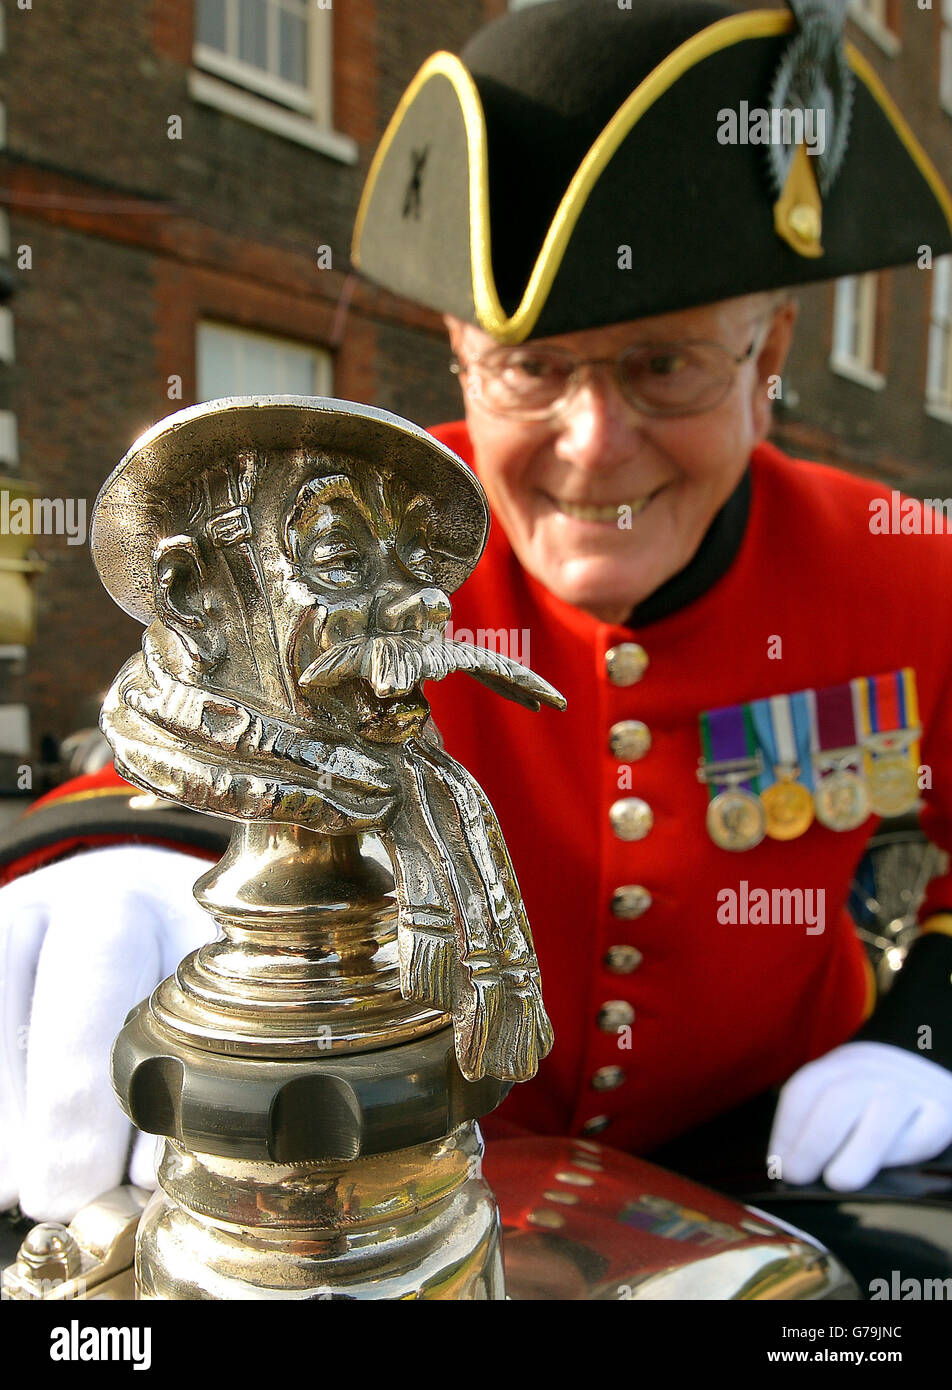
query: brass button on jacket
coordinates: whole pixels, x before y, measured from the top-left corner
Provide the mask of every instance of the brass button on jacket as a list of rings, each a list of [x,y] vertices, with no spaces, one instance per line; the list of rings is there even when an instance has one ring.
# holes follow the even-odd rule
[[[588,1134],[596,1134],[604,1132],[612,1122],[608,1116],[601,1115],[590,1118],[583,1123],[582,1128],[583,1133]]]
[[[611,648],[606,653],[605,659],[608,678],[613,685],[620,687],[630,686],[641,680],[650,661],[643,647],[639,644],[625,642]]]
[[[601,1006],[598,1016],[598,1026],[600,1030],[610,1033],[615,1033],[621,1028],[633,1023],[635,1016],[634,1008],[625,1000],[608,1000]]]
[[[642,721],[632,720],[625,720],[614,723],[609,731],[609,744],[611,753],[621,761],[637,761],[644,757],[651,747],[652,739],[650,731]]]
[[[603,961],[610,972],[621,975],[630,974],[639,967],[643,959],[642,952],[635,947],[627,944],[618,944],[609,948]]]
[[[613,831],[617,838],[626,841],[636,841],[645,838],[653,827],[653,814],[649,805],[642,798],[630,797],[620,799],[613,803],[609,810],[609,816]]]
[[[565,1225],[565,1216],[548,1208],[539,1208],[528,1212],[527,1219],[531,1224],[550,1230],[558,1229]]]
[[[619,919],[630,920],[638,918],[644,914],[652,904],[651,892],[641,885],[633,884],[627,884],[617,887],[612,895],[611,909],[614,916]]]
[[[591,1079],[591,1085],[597,1091],[608,1091],[616,1089],[624,1084],[627,1078],[623,1068],[611,1065],[599,1068],[593,1075]]]

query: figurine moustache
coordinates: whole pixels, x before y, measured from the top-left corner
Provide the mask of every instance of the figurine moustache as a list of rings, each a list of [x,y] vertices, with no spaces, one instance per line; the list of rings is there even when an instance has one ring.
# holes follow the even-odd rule
[[[339,475],[306,483],[290,512],[286,546],[297,573],[320,601],[310,621],[305,621],[291,645],[297,684],[320,715],[330,713],[321,696],[347,682],[344,709],[357,708],[357,730],[372,741],[399,741],[421,732],[429,711],[420,689],[423,682],[463,670],[504,695],[537,710],[542,702],[560,707],[563,703],[553,688],[518,663],[484,648],[445,639],[443,634],[452,610],[448,595],[433,581],[439,562],[449,554],[434,541],[440,527],[436,505],[390,477],[357,480]]]

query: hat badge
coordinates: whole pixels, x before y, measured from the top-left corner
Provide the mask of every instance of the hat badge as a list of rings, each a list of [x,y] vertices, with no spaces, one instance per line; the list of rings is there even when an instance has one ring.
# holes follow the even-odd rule
[[[809,153],[803,143],[772,142],[767,146],[771,181],[778,200],[774,207],[776,232],[803,256],[821,257],[822,199],[828,195],[843,164],[849,140],[855,81],[846,57],[843,40],[848,0],[788,0],[797,21],[797,30],[781,59],[769,97],[772,111],[802,113],[803,129],[809,112],[813,130],[821,136]]]

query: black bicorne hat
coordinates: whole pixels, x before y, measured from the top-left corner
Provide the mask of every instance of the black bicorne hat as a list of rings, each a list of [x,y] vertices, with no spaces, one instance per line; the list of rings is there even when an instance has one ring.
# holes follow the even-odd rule
[[[367,178],[354,233],[354,260],[371,280],[427,306],[474,323],[503,343],[573,332],[740,296],[912,262],[927,244],[935,257],[952,250],[952,197],[867,60],[843,38],[847,0],[790,0],[790,8],[738,12],[710,0],[551,0],[512,13],[479,31],[461,54],[434,53],[410,84],[381,142]]]

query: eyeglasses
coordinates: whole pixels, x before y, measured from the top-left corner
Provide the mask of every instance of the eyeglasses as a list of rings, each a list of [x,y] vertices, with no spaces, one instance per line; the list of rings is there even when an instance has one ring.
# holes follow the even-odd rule
[[[449,369],[459,376],[467,395],[489,413],[527,421],[541,421],[557,415],[575,395],[586,367],[612,367],[621,394],[641,414],[654,417],[679,417],[703,413],[717,407],[729,393],[739,368],[760,350],[775,309],[756,322],[762,324],[746,351],[736,356],[722,343],[699,341],[633,343],[615,357],[584,359],[561,347],[531,344],[515,347],[495,346],[465,362],[455,359]]]

